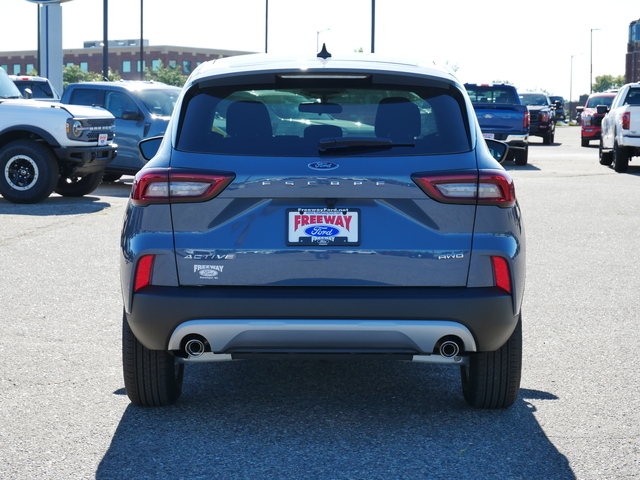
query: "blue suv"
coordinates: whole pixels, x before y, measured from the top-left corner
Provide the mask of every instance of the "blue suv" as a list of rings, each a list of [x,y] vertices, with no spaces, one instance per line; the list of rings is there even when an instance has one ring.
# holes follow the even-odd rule
[[[145,138],[164,134],[165,130],[181,89],[177,87],[154,82],[136,81],[123,81],[119,82],[90,82],[69,84],[64,91],[61,102],[67,104],[91,105],[106,108],[115,118],[115,133],[118,145],[118,155],[107,167],[103,179],[107,181],[115,181],[123,175],[135,175],[146,162],[140,155],[137,144]]]
[[[121,277],[124,300],[123,331],[123,363],[126,391],[132,403],[148,406],[172,404],[181,394],[185,366],[192,363],[242,359],[375,358],[450,365],[461,369],[463,395],[469,404],[481,408],[508,408],[518,397],[521,371],[521,310],[525,279],[525,240],[523,222],[512,179],[499,163],[509,149],[505,143],[484,139],[463,84],[443,69],[373,56],[331,57],[325,52],[317,57],[242,56],[203,63],[188,79],[163,138],[144,139],[140,148],[149,161],[136,176],[125,215],[121,244]]]

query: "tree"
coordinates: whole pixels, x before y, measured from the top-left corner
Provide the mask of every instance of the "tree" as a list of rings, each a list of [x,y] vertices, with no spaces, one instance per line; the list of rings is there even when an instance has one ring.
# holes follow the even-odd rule
[[[603,75],[601,76],[597,76],[594,83],[592,88],[594,92],[603,92],[607,90],[612,89],[618,88],[622,86],[626,83],[624,76],[620,76],[614,77],[611,75]]]
[[[63,88],[67,86],[70,83],[74,83],[95,81],[99,81],[103,80],[102,75],[95,72],[85,72],[77,65],[63,66]],[[117,71],[115,73],[109,68],[108,77],[108,81],[117,81],[121,79],[121,77]]]
[[[145,73],[145,79],[149,81],[155,81],[164,83],[168,85],[172,85],[182,87],[188,78],[182,74],[179,66],[174,67],[168,66],[166,68],[160,60],[158,68],[150,71],[147,69]]]
[[[457,63],[451,64],[448,59],[446,62],[445,60],[445,66],[446,66],[454,73],[458,71],[460,67],[459,66]]]

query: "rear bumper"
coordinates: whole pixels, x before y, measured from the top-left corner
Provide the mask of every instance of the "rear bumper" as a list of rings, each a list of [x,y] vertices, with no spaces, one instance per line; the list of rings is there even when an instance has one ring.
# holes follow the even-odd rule
[[[412,352],[416,354],[431,354],[437,341],[448,335],[458,337],[465,351],[492,351],[502,347],[517,325],[518,315],[513,311],[514,299],[499,288],[460,288],[356,287],[350,288],[272,287],[170,287],[149,286],[134,295],[131,312],[126,316],[134,335],[145,347],[155,350],[177,350],[186,336],[196,334],[205,337],[215,353],[261,351],[298,353],[302,351],[352,353]]]
[[[621,140],[619,141],[620,145],[627,147],[631,147],[640,148],[640,136],[632,136],[624,135],[623,133]]]
[[[505,141],[511,149],[526,149],[528,145],[528,134],[523,135],[508,135]]]

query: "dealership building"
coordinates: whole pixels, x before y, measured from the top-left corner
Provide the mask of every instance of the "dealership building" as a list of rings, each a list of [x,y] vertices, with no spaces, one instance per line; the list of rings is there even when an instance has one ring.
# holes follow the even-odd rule
[[[629,26],[629,37],[626,58],[625,78],[627,83],[640,82],[640,19],[632,22]]]
[[[200,64],[207,61],[226,57],[246,54],[255,52],[173,46],[150,46],[147,39],[143,41],[142,66],[141,57],[140,39],[110,40],[108,47],[109,66],[110,70],[119,73],[123,80],[137,80],[143,78],[145,70],[157,70],[161,64],[165,67],[180,68],[183,74],[187,75]],[[103,43],[99,41],[86,41],[83,48],[63,50],[63,66],[78,65],[82,71],[102,73],[103,69]],[[38,72],[37,51],[0,52],[0,65],[7,73],[15,75],[29,75],[34,69]]]

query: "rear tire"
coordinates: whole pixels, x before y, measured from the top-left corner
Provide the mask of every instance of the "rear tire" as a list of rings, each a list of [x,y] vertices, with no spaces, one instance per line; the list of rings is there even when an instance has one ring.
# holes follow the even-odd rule
[[[463,394],[465,399],[470,405],[478,408],[491,409],[507,408],[513,404],[518,396],[520,386],[522,359],[522,322],[520,317],[517,326],[508,341],[498,350],[491,352],[479,352],[470,354],[470,366],[461,366],[461,374]]]
[[[628,171],[629,161],[629,157],[628,148],[619,146],[615,141],[613,151],[613,158],[612,165],[614,170],[621,173]]]
[[[102,181],[103,172],[99,171],[80,177],[60,177],[56,187],[55,192],[63,196],[70,197],[80,197],[89,194],[98,188]]]
[[[527,146],[522,150],[514,150],[513,153],[516,165],[522,166],[527,165],[528,161],[528,146]]]
[[[7,200],[14,203],[37,203],[47,198],[52,193],[59,178],[58,163],[54,154],[47,144],[26,139],[21,139],[10,142],[0,149],[0,194]]]
[[[141,406],[164,406],[172,404],[179,398],[182,388],[184,369],[184,363],[177,363],[175,357],[164,351],[150,350],[143,346],[137,339],[131,330],[125,315],[123,313],[123,372],[126,392],[132,403]]]
[[[581,146],[584,147],[589,147],[589,139],[584,137],[581,137]]]
[[[601,138],[599,145],[599,163],[602,165],[609,166],[611,165],[613,160],[612,155],[613,155],[611,151],[604,151],[603,144]]]

